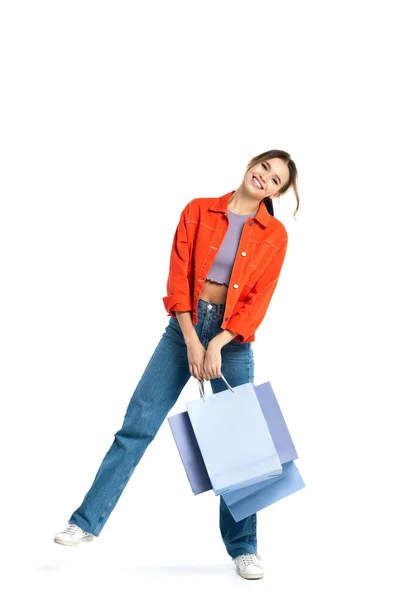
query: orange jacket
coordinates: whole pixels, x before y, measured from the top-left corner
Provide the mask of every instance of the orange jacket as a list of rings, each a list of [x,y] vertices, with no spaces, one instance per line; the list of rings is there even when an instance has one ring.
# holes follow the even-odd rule
[[[254,341],[256,329],[263,320],[277,284],[286,252],[288,240],[287,232],[283,224],[268,212],[265,203],[261,200],[257,213],[245,221],[230,278],[221,328],[228,329],[237,334],[234,339],[242,343]],[[193,325],[198,323],[197,304],[208,272],[220,247],[229,225],[227,207],[234,190],[217,198],[195,198],[188,203],[183,210],[174,235],[171,252],[169,274],[167,282],[167,296],[163,297],[164,306],[169,316],[176,317],[175,311],[191,311]]]

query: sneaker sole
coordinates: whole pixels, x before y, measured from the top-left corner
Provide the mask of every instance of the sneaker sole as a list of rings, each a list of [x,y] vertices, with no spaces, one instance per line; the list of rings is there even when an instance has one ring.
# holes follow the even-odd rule
[[[237,570],[239,574],[242,578],[251,579],[260,579],[264,577],[264,574],[241,574],[238,568]]]
[[[90,542],[94,541],[94,537],[85,537],[80,540],[75,542],[73,541],[62,540],[60,539],[54,538],[54,542],[62,545],[71,546],[75,546],[80,544],[81,543],[86,542]]]

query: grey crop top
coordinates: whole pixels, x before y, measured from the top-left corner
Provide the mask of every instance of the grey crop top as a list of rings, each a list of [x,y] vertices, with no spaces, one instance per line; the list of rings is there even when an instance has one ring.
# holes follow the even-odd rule
[[[243,215],[239,215],[232,212],[228,209],[228,216],[229,224],[227,232],[211,266],[207,275],[207,280],[228,285],[240,240],[242,229],[248,217],[253,216],[257,213],[257,210],[251,213]]]

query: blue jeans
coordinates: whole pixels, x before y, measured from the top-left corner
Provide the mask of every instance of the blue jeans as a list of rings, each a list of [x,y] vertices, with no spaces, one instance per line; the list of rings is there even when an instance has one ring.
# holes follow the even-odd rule
[[[187,356],[187,348],[178,320],[171,316],[169,322],[132,396],[125,415],[122,426],[114,435],[114,439],[99,468],[92,484],[85,496],[82,503],[72,514],[70,521],[93,535],[98,536],[115,506],[126,485],[148,446],[155,436],[169,412],[178,399],[183,388],[191,376]],[[223,499],[220,495],[220,532],[228,554],[233,558],[241,554],[257,552],[256,526],[256,512],[236,523]],[[232,387],[250,382],[254,383],[254,358],[251,342],[241,343],[233,339],[221,348],[221,370],[224,376]],[[206,349],[211,339],[220,332],[225,305],[207,302],[200,298],[198,302],[198,323],[194,326],[201,342]],[[213,394],[228,389],[221,377],[210,380]]]

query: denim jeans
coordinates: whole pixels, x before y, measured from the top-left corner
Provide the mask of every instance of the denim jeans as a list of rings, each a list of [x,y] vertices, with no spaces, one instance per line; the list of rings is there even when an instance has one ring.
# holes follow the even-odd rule
[[[132,396],[126,411],[122,426],[114,435],[114,439],[99,468],[92,484],[85,496],[81,505],[73,512],[69,521],[98,537],[137,465],[171,409],[178,399],[183,388],[191,376],[188,361],[186,344],[178,320],[171,316],[169,322]],[[220,494],[219,526],[222,538],[229,555],[233,558],[243,553],[257,553],[257,542],[256,533],[257,517],[256,513],[237,522],[233,518],[224,500]],[[254,383],[254,358],[251,342],[241,343],[233,339],[221,348],[221,372],[232,387],[250,382]],[[225,305],[205,301],[200,298],[198,302],[198,323],[194,326],[198,336],[205,349],[212,338],[220,332]],[[222,378],[210,379],[212,392],[216,393],[228,389]]]

